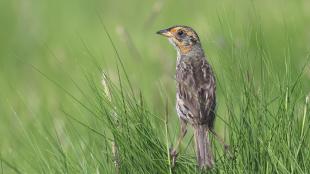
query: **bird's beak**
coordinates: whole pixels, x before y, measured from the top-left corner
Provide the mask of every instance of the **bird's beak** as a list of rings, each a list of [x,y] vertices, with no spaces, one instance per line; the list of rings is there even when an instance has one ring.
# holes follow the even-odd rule
[[[161,35],[162,35],[166,37],[172,37],[173,36],[171,32],[167,29],[162,29],[164,30],[161,30],[155,33]]]

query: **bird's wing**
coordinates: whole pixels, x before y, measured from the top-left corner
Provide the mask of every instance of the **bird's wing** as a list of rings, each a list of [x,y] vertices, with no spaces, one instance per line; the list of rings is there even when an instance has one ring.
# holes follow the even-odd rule
[[[184,103],[184,107],[188,109],[191,117],[193,117],[194,124],[203,124],[207,123],[211,127],[213,126],[215,103],[215,79],[213,75],[212,70],[205,58],[191,58],[180,62],[177,68],[177,73],[176,75],[178,95],[179,99]]]

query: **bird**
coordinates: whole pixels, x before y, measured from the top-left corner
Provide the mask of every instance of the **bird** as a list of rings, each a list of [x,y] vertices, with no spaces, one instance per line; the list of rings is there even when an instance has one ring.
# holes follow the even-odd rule
[[[180,134],[175,147],[170,150],[173,166],[175,165],[176,158],[178,154],[178,148],[187,132],[187,124],[190,124],[194,129],[195,144],[196,150],[197,163],[200,168],[212,168],[214,165],[214,160],[211,148],[211,144],[209,138],[209,134],[210,132],[223,143],[225,142],[214,132],[214,125],[216,105],[216,80],[211,66],[206,57],[199,38],[194,29],[188,26],[180,25],[177,25],[158,31],[157,34],[167,37],[170,43],[173,45],[177,52],[176,69],[176,109],[180,124]]]

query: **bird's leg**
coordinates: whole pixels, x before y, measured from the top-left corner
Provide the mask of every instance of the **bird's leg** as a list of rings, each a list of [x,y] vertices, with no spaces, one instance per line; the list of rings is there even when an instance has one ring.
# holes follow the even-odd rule
[[[219,143],[220,141],[220,143],[224,148],[225,153],[228,153],[229,156],[233,157],[233,156],[230,151],[229,146],[230,145],[228,145],[224,142],[223,138],[218,135],[212,128],[210,131],[218,141]]]
[[[176,166],[175,165],[176,160],[178,153],[179,152],[177,152],[180,145],[187,132],[187,122],[184,120],[180,118],[180,131],[179,135],[180,134],[176,144],[175,148],[173,148],[170,150],[170,154],[172,161],[172,167]]]

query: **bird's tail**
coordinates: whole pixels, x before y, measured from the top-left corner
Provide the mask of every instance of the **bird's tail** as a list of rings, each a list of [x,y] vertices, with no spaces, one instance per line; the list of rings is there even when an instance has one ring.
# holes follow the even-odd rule
[[[195,127],[195,134],[196,151],[197,161],[200,168],[206,168],[204,167],[212,168],[213,164],[214,166],[213,156],[211,150],[211,145],[208,136],[208,129],[207,125],[198,125],[196,126]]]

